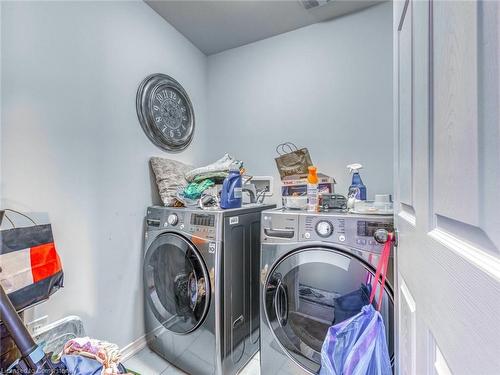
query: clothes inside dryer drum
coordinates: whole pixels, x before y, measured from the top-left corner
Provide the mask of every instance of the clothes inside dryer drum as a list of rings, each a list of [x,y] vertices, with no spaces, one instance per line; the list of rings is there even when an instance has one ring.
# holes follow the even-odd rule
[[[148,292],[146,298],[159,322],[168,330],[178,333],[188,333],[195,329],[203,320],[208,308],[209,298],[209,290],[207,273],[203,262],[194,247],[185,239],[175,234],[165,234],[152,244],[145,259],[144,274]]]
[[[265,285],[265,306],[266,316],[273,333],[280,344],[293,360],[311,372],[318,373],[321,361],[321,348],[328,329],[334,322],[338,323],[358,313],[361,309],[365,286],[374,271],[356,258],[341,252],[323,248],[309,248],[291,253],[283,258],[270,272]],[[394,351],[393,334],[393,302],[387,289],[384,293],[381,313],[386,323],[389,351],[392,356]],[[354,301],[359,294],[360,299],[358,312],[355,307],[358,302]],[[345,302],[346,296],[351,300],[347,307]]]

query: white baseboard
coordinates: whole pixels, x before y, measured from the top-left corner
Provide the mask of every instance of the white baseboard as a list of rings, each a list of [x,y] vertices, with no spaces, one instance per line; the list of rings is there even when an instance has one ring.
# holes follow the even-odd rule
[[[121,362],[124,362],[132,357],[146,347],[148,343],[154,336],[158,336],[164,328],[163,326],[160,326],[151,332],[142,336],[135,340],[131,343],[122,348],[120,352],[121,354]]]
[[[131,343],[122,348],[120,352],[121,352],[121,362],[124,362],[139,352],[147,346],[148,339],[148,335],[143,335]]]

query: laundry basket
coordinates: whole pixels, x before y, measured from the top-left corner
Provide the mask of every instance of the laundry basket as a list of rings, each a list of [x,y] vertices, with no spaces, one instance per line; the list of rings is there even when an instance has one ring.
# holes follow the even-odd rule
[[[69,316],[43,327],[34,333],[34,339],[37,344],[41,346],[45,353],[51,353],[55,356],[62,352],[64,346],[67,341],[74,338],[86,336],[84,327],[81,318],[77,316]]]

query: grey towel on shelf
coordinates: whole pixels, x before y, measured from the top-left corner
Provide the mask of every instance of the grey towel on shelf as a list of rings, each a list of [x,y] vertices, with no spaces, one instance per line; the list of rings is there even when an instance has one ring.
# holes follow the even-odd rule
[[[192,170],[192,166],[185,164],[181,162],[169,159],[157,157],[151,157],[150,162],[151,166],[155,175],[156,181],[161,199],[165,206],[174,206],[177,201],[176,197],[178,190],[186,186],[187,182],[184,176],[188,171]]]

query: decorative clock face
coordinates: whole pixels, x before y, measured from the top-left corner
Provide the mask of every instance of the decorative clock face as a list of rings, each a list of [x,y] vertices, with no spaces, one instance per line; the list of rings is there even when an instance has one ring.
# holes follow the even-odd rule
[[[192,138],[194,127],[194,114],[192,105],[187,94],[180,84],[172,78],[166,75],[160,74],[155,74],[146,78],[140,86],[137,95],[137,110],[138,116],[144,131],[151,141],[159,147],[167,151],[174,151],[181,150],[188,146]]]

